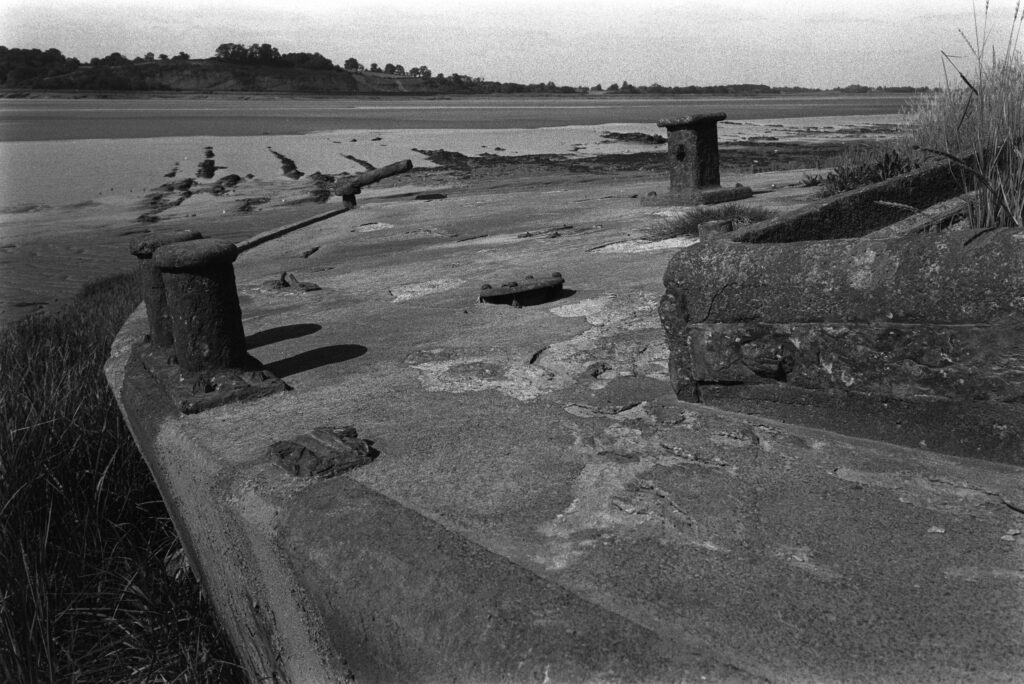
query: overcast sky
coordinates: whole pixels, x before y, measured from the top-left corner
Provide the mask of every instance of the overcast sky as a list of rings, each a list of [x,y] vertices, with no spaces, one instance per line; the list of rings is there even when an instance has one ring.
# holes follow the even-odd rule
[[[283,52],[319,52],[338,63],[354,56],[365,65],[375,62],[429,67],[436,73],[459,73],[495,80],[529,83],[553,81],[559,85],[605,85],[626,80],[633,84],[704,85],[746,82],[828,88],[850,84],[942,86],[942,50],[957,55],[969,54],[958,28],[974,39],[974,6],[970,0],[642,0],[367,0],[335,2],[324,0],[4,0],[0,10],[0,46],[58,48],[65,54],[85,60],[117,51],[131,58],[148,52],[210,57],[220,43],[270,43]],[[991,0],[989,11],[990,44],[1004,52],[1017,0]],[[984,0],[978,0],[977,15],[984,17]]]

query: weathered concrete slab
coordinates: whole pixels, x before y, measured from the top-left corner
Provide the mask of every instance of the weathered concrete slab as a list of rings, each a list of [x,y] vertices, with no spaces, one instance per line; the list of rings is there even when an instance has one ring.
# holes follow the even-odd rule
[[[960,232],[935,235],[919,235],[893,240],[856,239],[755,245],[722,240],[692,246],[675,254],[665,274],[665,287],[690,322],[803,322],[984,323],[1024,313],[1024,236],[1020,231],[1004,230],[977,236]]]
[[[108,372],[210,595],[255,678],[282,681],[688,681],[1013,681],[1022,669],[1024,482],[1021,468],[903,448],[679,401],[670,392],[667,348],[656,310],[669,252],[604,253],[591,250],[657,219],[627,197],[610,202],[608,186],[561,189],[542,204],[517,195],[452,195],[443,203],[373,202],[248,252],[235,263],[249,351],[294,390],[185,417],[169,410],[128,365],[130,344],[146,331],[140,311],[115,344]],[[351,425],[380,453],[371,463],[331,478],[295,477],[279,467],[267,446],[328,425]],[[525,268],[570,276],[571,297],[520,309],[478,303],[479,282]],[[296,294],[267,291],[261,284],[284,269],[321,284],[321,290]],[[569,210],[577,227],[556,239],[519,239],[516,235],[561,222]],[[459,243],[462,235],[478,235],[487,216],[488,237]]]
[[[825,395],[866,394],[877,401],[857,400],[858,409],[897,400],[885,410],[872,410],[858,434],[871,435],[875,421],[911,423],[927,414],[928,445],[961,454],[1024,463],[1024,420],[1019,410],[1024,394],[1024,232],[1009,229],[978,234],[960,231],[886,239],[872,238],[755,245],[718,239],[680,251],[673,259],[665,275],[666,293],[659,310],[668,334],[674,387],[681,397],[749,402],[770,397],[804,406],[812,395],[795,391],[785,400],[789,388],[819,391],[825,404],[835,403]],[[897,442],[918,445],[920,430],[907,430]],[[778,384],[771,390],[751,390],[751,385]],[[927,411],[911,410],[912,402],[926,402]],[[945,411],[955,411],[959,420],[952,420]],[[847,417],[834,423],[851,426]]]
[[[332,607],[324,617],[333,648],[347,656],[360,681],[658,681],[671,680],[756,681],[760,679],[671,640],[542,577],[353,480],[344,478],[310,490],[282,523],[283,539],[303,587],[317,605]]]

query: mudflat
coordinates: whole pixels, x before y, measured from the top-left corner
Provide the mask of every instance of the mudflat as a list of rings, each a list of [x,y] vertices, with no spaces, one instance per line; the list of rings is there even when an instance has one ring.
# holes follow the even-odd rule
[[[134,267],[127,243],[138,234],[189,227],[209,236],[235,240],[328,211],[341,199],[325,194],[326,176],[338,177],[410,158],[415,170],[364,190],[360,204],[425,193],[463,193],[534,187],[556,188],[609,179],[627,198],[667,180],[664,144],[656,141],[658,108],[678,114],[682,106],[721,107],[725,99],[752,109],[782,106],[781,99],[695,98],[685,104],[675,100],[631,100],[605,105],[585,99],[550,103],[528,99],[495,101],[484,98],[451,102],[352,101],[98,100],[0,101],[0,161],[0,325],[66,301],[86,282]],[[723,171],[748,175],[774,170],[790,172],[786,183],[798,183],[803,173],[818,173],[846,144],[893,135],[901,118],[897,113],[826,117],[819,113],[876,99],[836,97],[810,118],[728,119],[719,126]],[[263,116],[286,128],[332,127],[302,134],[238,134]],[[18,129],[34,122],[39,131],[63,121],[69,138],[15,141]],[[192,134],[173,136],[153,133],[164,117],[177,118]],[[645,123],[581,124],[608,116],[636,117]],[[233,127],[230,136],[203,132],[208,122]],[[373,128],[337,128],[340,123],[351,126],[373,119]],[[97,125],[112,137],[86,138]],[[884,106],[895,110],[903,100],[887,97]],[[576,124],[529,127],[563,120]],[[502,122],[502,128],[473,127]],[[796,98],[805,106],[816,98]],[[132,137],[133,130],[152,137]]]

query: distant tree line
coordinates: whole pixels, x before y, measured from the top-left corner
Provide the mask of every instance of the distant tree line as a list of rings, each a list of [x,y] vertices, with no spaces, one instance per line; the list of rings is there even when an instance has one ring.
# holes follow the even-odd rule
[[[18,85],[35,81],[36,79],[69,73],[79,68],[81,64],[78,59],[65,57],[59,50],[52,48],[47,50],[11,48],[0,46],[0,85]]]
[[[120,66],[158,61],[186,61],[191,59],[190,55],[182,51],[173,57],[163,54],[156,56],[151,52],[146,53],[145,56],[140,56],[130,59],[118,52],[114,52],[107,56],[102,58],[93,58],[88,62],[89,66]]]
[[[355,57],[349,57],[344,64],[345,69],[355,71],[361,71],[368,70],[370,73],[381,73],[389,75],[428,79],[432,77],[432,70],[426,66],[412,67],[407,71],[403,65],[387,63],[383,68],[376,63],[371,63],[368,69],[366,69]]]
[[[495,81],[454,73],[435,73],[425,65],[407,68],[400,64],[387,63],[382,67],[375,62],[366,67],[355,57],[349,57],[340,65],[319,53],[296,52],[282,53],[271,44],[251,44],[223,43],[217,47],[210,61],[253,67],[269,67],[359,73],[420,79],[420,91],[459,94],[579,94],[591,91],[625,95],[636,94],[728,94],[749,96],[823,91],[819,89],[799,87],[775,87],[762,84],[739,84],[704,86],[663,86],[657,83],[639,86],[624,81],[606,87],[560,86],[553,82],[526,84]],[[28,88],[34,87],[115,90],[144,90],[152,88],[157,79],[146,79],[161,63],[188,62],[192,57],[183,51],[172,57],[151,52],[131,59],[116,51],[102,58],[94,57],[84,64],[74,57],[66,57],[54,47],[47,50],[0,47],[0,86]],[[872,87],[852,84],[832,89],[836,92],[853,93],[883,92],[904,93],[924,92],[930,89],[911,87]]]
[[[59,50],[52,48],[45,50],[0,47],[0,85],[8,87],[34,87],[42,79],[48,79],[46,86],[53,88],[67,87],[109,89],[143,89],[139,80],[113,74],[107,67],[118,67],[153,62],[187,61],[191,57],[182,51],[173,57],[163,54],[156,56],[152,52],[130,59],[116,51],[104,57],[94,57],[84,64],[76,58],[64,56]],[[58,78],[75,72],[79,72],[74,80]],[[87,70],[91,73],[85,76],[82,72]]]

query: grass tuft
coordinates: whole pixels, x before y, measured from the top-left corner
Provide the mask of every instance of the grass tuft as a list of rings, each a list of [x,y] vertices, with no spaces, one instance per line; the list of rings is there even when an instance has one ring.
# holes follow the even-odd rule
[[[829,164],[834,169],[824,176],[805,177],[802,182],[805,186],[820,185],[819,197],[828,197],[853,189],[885,180],[919,168],[921,155],[875,143],[869,143],[850,147]]]
[[[1024,62],[1019,47],[1019,37],[1024,19],[1019,1],[1015,8],[1005,49],[999,51],[992,45],[987,2],[980,19],[976,13],[973,38],[959,32],[970,52],[966,64],[960,64],[958,58],[942,52],[947,88],[922,101],[914,111],[908,143],[941,159],[950,160],[961,173],[965,192],[978,191],[978,199],[970,204],[969,216],[973,229],[1024,226],[1024,69]]]
[[[694,236],[698,235],[698,226],[704,222],[714,220],[733,220],[735,229],[775,217],[775,212],[763,207],[734,203],[717,205],[705,205],[693,207],[680,214],[667,219],[660,224],[647,230],[646,237],[651,240],[662,240],[689,235]]]
[[[188,575],[176,579],[165,572],[164,561],[179,544],[156,487],[128,431],[102,373],[114,335],[139,301],[137,273],[102,280],[86,288],[70,306],[56,312],[24,319],[0,333],[0,577],[0,681],[141,682],[244,681],[230,648],[202,597],[198,583]]]

